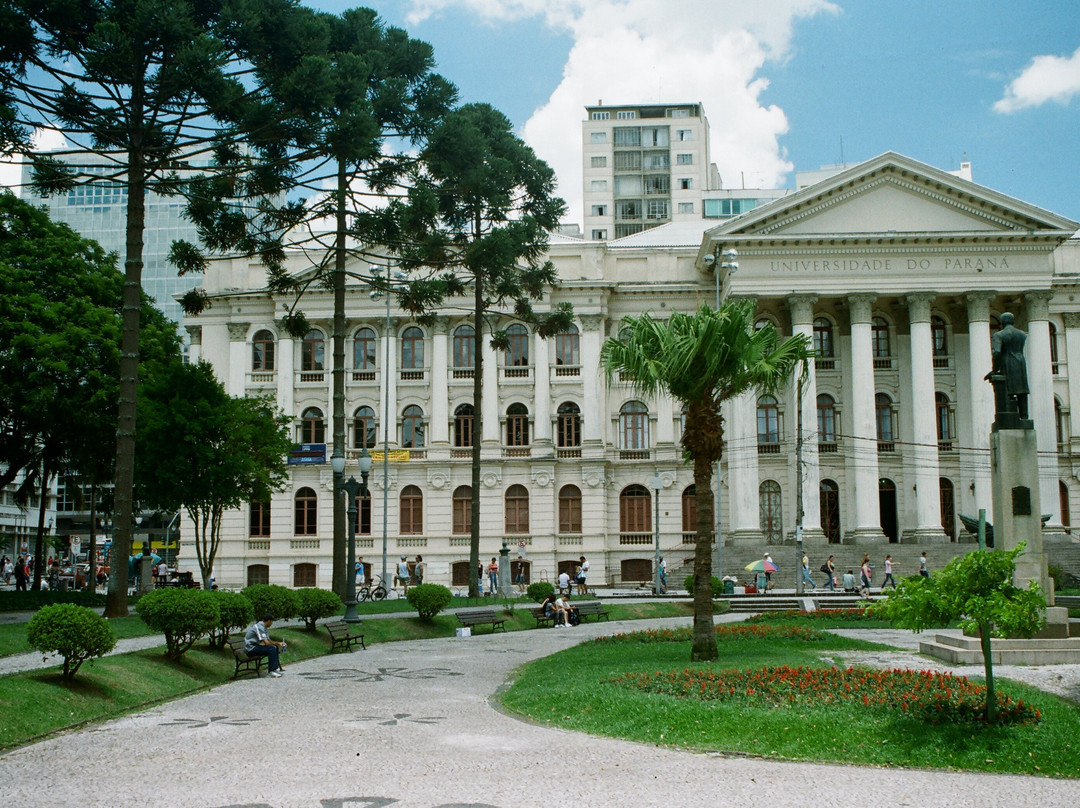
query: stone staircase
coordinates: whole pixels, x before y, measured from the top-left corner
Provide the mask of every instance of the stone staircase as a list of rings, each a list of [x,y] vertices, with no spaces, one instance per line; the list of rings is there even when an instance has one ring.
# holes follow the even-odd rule
[[[771,594],[724,595],[720,598],[729,603],[731,612],[746,613],[755,613],[768,611],[842,609],[858,609],[866,606],[869,602],[855,594],[818,592],[808,593],[800,597],[793,592],[781,593]],[[880,596],[872,595],[870,601],[878,600]]]
[[[992,660],[994,664],[1025,665],[1074,664],[1080,662],[1080,637],[1071,637],[1066,639],[993,639],[992,644]],[[920,641],[919,652],[952,664],[984,664],[979,638],[975,637],[946,635],[938,634],[931,640]]]

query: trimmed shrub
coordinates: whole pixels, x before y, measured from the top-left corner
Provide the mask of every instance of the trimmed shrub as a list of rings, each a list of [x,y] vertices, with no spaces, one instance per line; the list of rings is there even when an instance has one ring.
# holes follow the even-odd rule
[[[255,619],[259,619],[268,614],[272,615],[277,620],[285,620],[294,618],[298,615],[300,607],[299,600],[295,591],[284,586],[264,584],[256,584],[247,587],[240,591],[251,601],[255,614]]]
[[[717,576],[712,576],[711,580],[712,598],[719,598],[723,593],[723,583]],[[688,575],[684,582],[684,589],[692,596],[694,592],[694,575]]]
[[[441,611],[452,602],[453,595],[451,590],[444,586],[436,584],[421,584],[409,589],[406,598],[416,608],[421,619],[430,621]]]
[[[63,657],[63,680],[71,681],[84,660],[103,656],[115,647],[116,639],[112,626],[103,618],[88,608],[71,604],[55,604],[42,607],[27,624],[27,637],[30,645],[43,653],[57,653]]]
[[[299,604],[298,614],[304,621],[309,631],[315,631],[317,627],[317,620],[335,615],[341,610],[343,604],[339,596],[334,592],[317,588],[302,588],[295,591]]]
[[[204,590],[169,588],[161,588],[150,592],[142,596],[136,606],[136,611],[148,627],[165,635],[167,649],[166,656],[174,660],[179,658],[200,638],[218,629],[221,623],[221,616],[216,593]]]
[[[223,648],[227,638],[234,630],[244,629],[254,621],[254,609],[249,599],[241,593],[221,590],[210,590],[218,606],[220,617],[218,626],[210,632],[210,643],[212,647]]]
[[[554,593],[554,586],[549,582],[534,582],[527,587],[527,596],[532,600],[538,603],[542,603],[548,596]]]

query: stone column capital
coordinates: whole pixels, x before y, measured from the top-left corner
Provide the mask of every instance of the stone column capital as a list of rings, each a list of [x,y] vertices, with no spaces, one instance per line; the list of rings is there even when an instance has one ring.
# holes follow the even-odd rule
[[[805,325],[812,324],[813,318],[813,308],[818,299],[816,295],[806,294],[796,294],[788,297],[787,301],[789,308],[793,327],[794,325]]]
[[[871,321],[871,307],[876,299],[876,295],[861,293],[849,295],[847,298],[850,320],[852,324],[860,323],[867,324]]]
[[[250,328],[250,323],[244,322],[231,322],[227,324],[229,336],[231,341],[244,341]]]
[[[584,329],[590,331],[599,331],[603,329],[606,316],[598,313],[592,314],[580,314],[579,318]]]
[[[201,344],[202,338],[202,325],[186,325],[185,328],[189,336],[190,342],[193,345],[197,345]]]
[[[997,293],[992,291],[979,291],[966,294],[965,299],[967,307],[967,314],[969,322],[988,322],[990,318],[989,307],[990,302],[997,297]]]
[[[938,297],[937,293],[933,292],[918,292],[906,296],[909,310],[909,319],[912,324],[917,323],[929,323],[931,318],[930,309],[931,305]]]
[[[1080,328],[1080,312],[1064,312],[1062,316],[1064,324],[1067,329]]]
[[[401,317],[392,316],[389,318],[383,318],[381,324],[384,331],[384,336],[392,336],[403,321]]]
[[[433,334],[437,336],[446,336],[449,334],[450,324],[450,318],[446,316],[440,316],[435,319],[433,326]]]
[[[1027,321],[1029,322],[1049,319],[1049,302],[1053,297],[1053,293],[1048,290],[1041,290],[1023,294],[1023,298],[1026,306]]]

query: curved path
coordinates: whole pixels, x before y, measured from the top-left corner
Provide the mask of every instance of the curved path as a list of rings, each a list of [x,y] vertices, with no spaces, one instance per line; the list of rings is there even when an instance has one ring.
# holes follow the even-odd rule
[[[47,740],[0,756],[0,792],[11,806],[268,806],[272,808],[434,808],[438,806],[588,806],[706,806],[751,804],[817,806],[1064,806],[1077,804],[1080,783],[1025,777],[789,763],[682,752],[531,725],[494,710],[487,701],[520,664],[565,648],[593,635],[660,625],[661,620],[549,630],[381,644],[353,653],[322,657],[290,666],[281,679],[242,680],[156,708]]]

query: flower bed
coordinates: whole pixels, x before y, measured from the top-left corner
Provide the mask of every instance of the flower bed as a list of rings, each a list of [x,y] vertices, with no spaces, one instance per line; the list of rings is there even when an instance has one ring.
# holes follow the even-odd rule
[[[815,611],[786,610],[765,612],[749,617],[745,622],[755,624],[796,619],[803,620],[823,620],[856,623],[874,619],[867,609],[820,609]]]
[[[844,669],[777,666],[750,670],[690,668],[679,671],[648,673],[630,673],[604,681],[640,691],[708,701],[730,701],[752,706],[807,708],[852,703],[910,714],[930,723],[965,721],[981,722],[984,717],[986,688],[965,678],[928,671],[899,670],[878,671],[850,668]],[[998,691],[997,696],[1000,723],[1020,723],[1037,722],[1041,716],[1039,711]]]
[[[819,631],[802,626],[782,625],[750,625],[746,623],[718,625],[715,630],[718,640],[731,639],[793,639],[807,641],[823,640],[827,636]],[[687,626],[674,629],[647,630],[595,638],[594,643],[633,643],[644,644],[674,642],[689,642],[692,638],[692,627]]]

